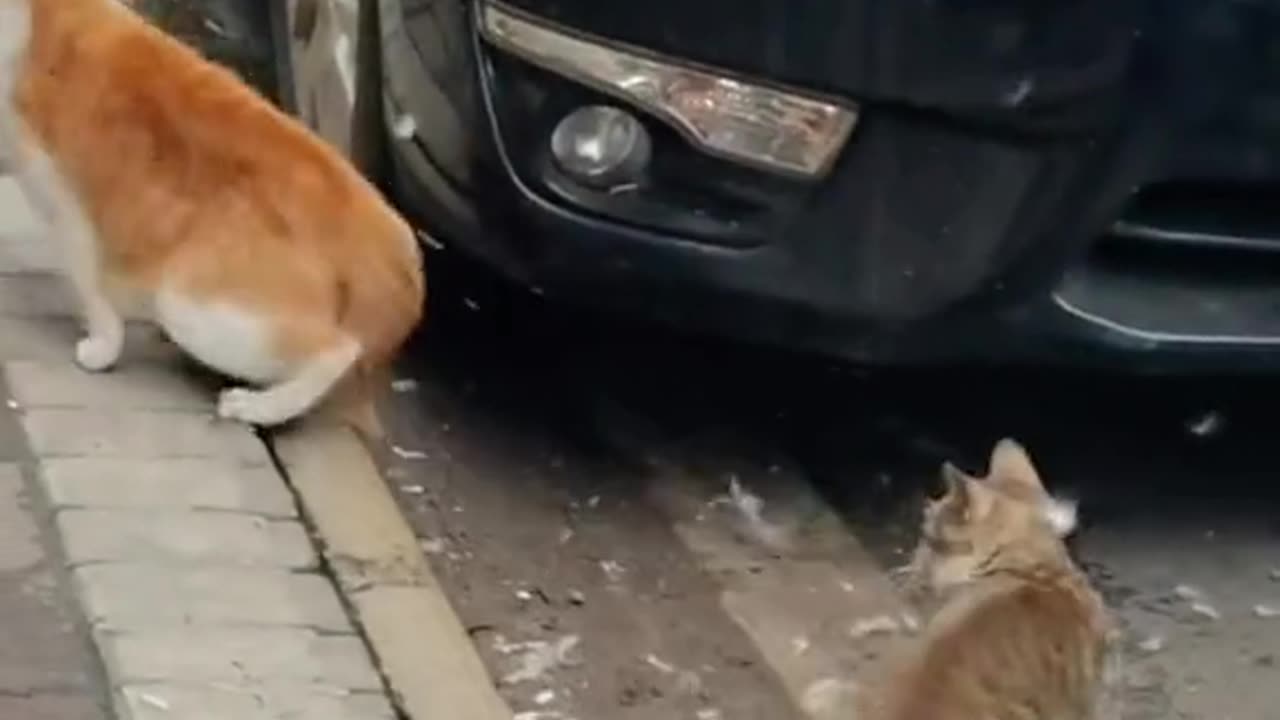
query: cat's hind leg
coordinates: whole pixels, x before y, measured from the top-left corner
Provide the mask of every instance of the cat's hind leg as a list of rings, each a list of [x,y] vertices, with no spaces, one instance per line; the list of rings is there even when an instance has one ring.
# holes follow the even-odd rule
[[[360,357],[362,349],[354,339],[344,338],[332,347],[321,351],[299,365],[292,375],[277,383],[261,389],[235,387],[224,390],[219,396],[217,412],[221,418],[262,426],[280,425],[315,408],[353,368]]]
[[[221,392],[216,410],[220,417],[255,425],[270,426],[282,424],[311,410],[351,371],[363,353],[362,345],[335,326],[326,314],[303,314],[296,305],[291,312],[254,310],[249,303],[203,298],[170,286],[156,294],[156,316],[168,336],[197,361],[225,375],[257,387],[232,387]]]

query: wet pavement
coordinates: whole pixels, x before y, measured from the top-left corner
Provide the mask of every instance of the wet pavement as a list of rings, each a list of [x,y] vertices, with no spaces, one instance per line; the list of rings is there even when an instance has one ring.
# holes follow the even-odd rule
[[[406,356],[390,407],[395,446],[385,462],[428,552],[515,708],[530,718],[776,718],[826,715],[787,676],[797,660],[780,666],[770,658],[797,613],[829,618],[785,637],[796,657],[821,657],[824,673],[858,675],[877,658],[851,641],[848,620],[824,603],[808,605],[797,583],[794,602],[741,591],[752,582],[808,583],[842,561],[832,542],[777,549],[770,538],[836,510],[839,533],[870,552],[881,569],[896,565],[912,541],[921,496],[936,489],[937,466],[946,458],[977,471],[995,439],[1009,434],[1025,442],[1051,486],[1080,499],[1083,526],[1073,544],[1127,630],[1113,718],[1280,718],[1275,666],[1280,653],[1280,501],[1274,441],[1280,381],[1236,378],[1142,378],[1025,371],[864,372],[826,360],[674,335],[625,320],[541,307],[530,299],[500,310],[463,285],[440,292],[430,326]],[[725,507],[745,509],[731,488],[763,502],[761,528],[739,512],[733,537],[760,550],[752,554],[710,541],[702,523]],[[831,686],[799,685],[820,695]]]

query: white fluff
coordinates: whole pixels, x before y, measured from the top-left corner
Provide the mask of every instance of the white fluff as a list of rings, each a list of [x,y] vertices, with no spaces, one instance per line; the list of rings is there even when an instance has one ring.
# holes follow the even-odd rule
[[[1078,521],[1078,503],[1073,500],[1049,497],[1043,507],[1044,516],[1053,530],[1059,537],[1064,538],[1070,535],[1076,529]]]

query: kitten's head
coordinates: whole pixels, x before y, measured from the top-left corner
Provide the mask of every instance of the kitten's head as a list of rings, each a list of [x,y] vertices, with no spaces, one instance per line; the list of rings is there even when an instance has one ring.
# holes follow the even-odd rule
[[[1025,566],[1058,561],[1066,556],[1063,541],[1076,527],[1077,516],[1074,502],[1053,497],[1045,489],[1026,451],[1011,439],[1000,440],[992,451],[987,478],[972,477],[947,462],[942,469],[946,490],[942,497],[928,501],[925,507],[921,538],[912,567],[933,591],[941,591],[967,583],[993,569]]]

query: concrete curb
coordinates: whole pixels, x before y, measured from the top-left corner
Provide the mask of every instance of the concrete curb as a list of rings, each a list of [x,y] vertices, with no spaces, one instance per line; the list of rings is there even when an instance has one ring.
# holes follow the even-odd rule
[[[411,720],[510,720],[514,714],[500,697],[473,644],[428,565],[414,535],[360,438],[350,430],[314,421],[274,436],[270,441],[285,478],[297,494],[342,593],[355,614],[399,708]]]

